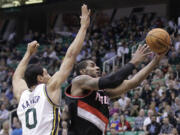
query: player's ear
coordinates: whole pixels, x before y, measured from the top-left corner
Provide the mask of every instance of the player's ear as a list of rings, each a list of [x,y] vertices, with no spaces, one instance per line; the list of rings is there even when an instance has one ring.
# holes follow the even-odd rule
[[[85,75],[86,73],[85,69],[81,69],[80,71],[81,75]]]
[[[42,83],[43,81],[43,76],[42,75],[38,75],[37,78],[38,84],[39,82]]]

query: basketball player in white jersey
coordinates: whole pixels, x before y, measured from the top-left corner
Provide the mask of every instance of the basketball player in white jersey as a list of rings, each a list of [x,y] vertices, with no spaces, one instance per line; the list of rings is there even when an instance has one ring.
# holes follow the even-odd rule
[[[37,41],[34,41],[28,44],[27,50],[23,58],[20,62],[13,76],[13,92],[19,103],[17,111],[18,116],[22,124],[23,135],[58,135],[58,126],[60,118],[59,115],[60,88],[62,84],[67,78],[69,75],[76,60],[76,58],[80,51],[82,47],[86,33],[88,27],[90,22],[90,10],[88,10],[87,6],[83,4],[81,11],[82,11],[81,22],[81,26],[79,31],[75,39],[72,43],[68,49],[62,64],[59,70],[51,77],[48,73],[46,69],[41,67],[41,65],[27,65],[32,55],[36,52],[39,45]]]

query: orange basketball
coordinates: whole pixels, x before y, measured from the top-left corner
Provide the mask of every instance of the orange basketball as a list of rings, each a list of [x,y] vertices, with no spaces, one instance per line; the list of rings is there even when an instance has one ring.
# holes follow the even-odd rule
[[[159,28],[154,28],[156,29],[152,29],[150,32],[149,31],[146,37],[146,42],[149,46],[152,51],[157,53],[160,54],[166,52],[170,47],[170,37],[168,33],[168,32],[163,29]]]

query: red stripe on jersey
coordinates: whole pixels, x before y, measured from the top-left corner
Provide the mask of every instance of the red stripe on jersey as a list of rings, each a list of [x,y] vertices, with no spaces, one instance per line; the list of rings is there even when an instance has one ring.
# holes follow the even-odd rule
[[[82,100],[78,100],[78,107],[79,107],[93,114],[103,121],[106,125],[106,129],[107,127],[107,125],[109,121],[107,117],[106,117],[97,109],[91,106],[86,103],[81,101]]]

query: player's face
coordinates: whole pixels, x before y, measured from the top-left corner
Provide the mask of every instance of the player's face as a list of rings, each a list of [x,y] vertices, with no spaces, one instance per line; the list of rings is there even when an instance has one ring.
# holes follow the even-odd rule
[[[51,77],[48,73],[46,69],[43,69],[43,83],[47,84],[47,83]]]
[[[87,61],[86,74],[91,76],[94,77],[99,77],[100,75],[100,68],[96,66],[96,65],[93,61],[89,60]]]

